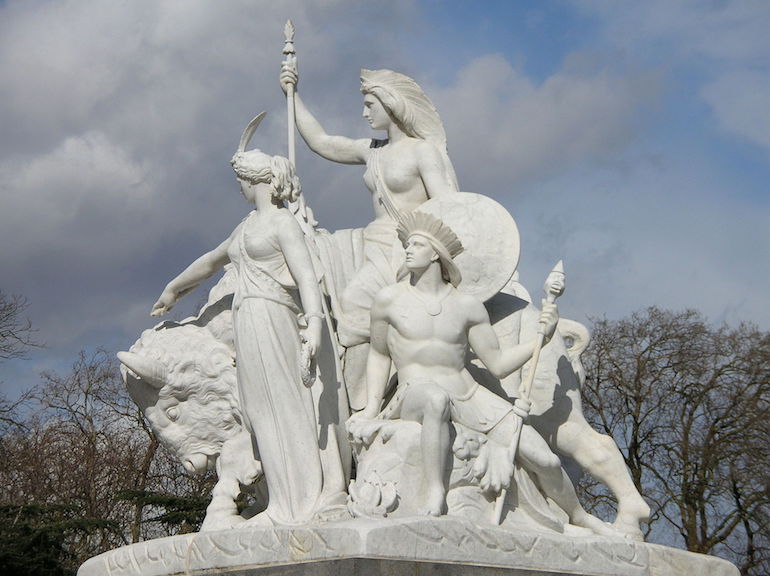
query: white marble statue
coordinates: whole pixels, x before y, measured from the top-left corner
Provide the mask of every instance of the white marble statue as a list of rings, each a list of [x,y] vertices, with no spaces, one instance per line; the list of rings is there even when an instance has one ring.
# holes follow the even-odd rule
[[[648,519],[649,509],[634,484],[621,454],[612,438],[594,431],[582,415],[580,375],[584,373],[579,355],[589,343],[590,335],[585,327],[572,320],[560,319],[558,331],[538,362],[530,397],[532,404],[529,421],[546,440],[553,451],[568,462],[576,472],[584,471],[605,484],[617,498],[618,506],[614,527],[628,537],[638,540],[644,539],[639,524]],[[455,259],[467,278],[459,288],[485,301],[495,332],[503,347],[511,347],[535,337],[539,324],[539,311],[532,303],[528,292],[511,273],[518,261],[519,239],[515,224],[505,222],[511,218],[503,208],[484,196],[463,192],[430,200],[418,208],[444,220],[461,238],[466,250]],[[519,389],[523,376],[531,370],[529,364],[502,379],[496,378],[476,359],[467,364],[478,380],[499,395],[512,401],[519,396]],[[565,345],[567,336],[571,341],[572,346]]]
[[[266,510],[250,521],[296,524],[310,522],[323,504],[324,478],[319,447],[315,410],[307,376],[320,345],[324,326],[320,291],[302,230],[283,203],[299,196],[299,182],[288,159],[244,149],[260,120],[260,115],[248,127],[231,162],[239,181],[242,195],[256,207],[221,245],[200,257],[169,283],[152,309],[152,314],[158,316],[167,313],[180,297],[232,261],[238,275],[232,309],[238,388],[244,424],[255,440],[268,488],[269,502]]]
[[[400,213],[412,211],[430,198],[458,191],[456,177],[447,153],[445,131],[435,107],[414,80],[400,73],[388,70],[362,70],[363,116],[374,130],[386,132],[386,139],[357,139],[328,134],[306,107],[297,89],[298,75],[295,59],[290,55],[283,64],[280,84],[286,94],[293,94],[297,128],[310,149],[326,159],[343,164],[366,164],[364,182],[372,196],[375,219],[363,230],[363,263],[351,278],[347,278],[335,310],[339,342],[346,347],[345,378],[352,408],[361,409],[364,399],[364,391],[361,385],[369,335],[369,312],[374,297],[381,288],[395,282],[395,274],[403,259],[395,234],[396,221]]]
[[[448,227],[426,212],[403,214],[398,232],[405,249],[409,279],[386,288],[377,295],[372,308],[371,346],[367,366],[367,407],[348,420],[348,430],[355,442],[368,442],[379,426],[378,420],[398,418],[420,423],[424,513],[436,516],[446,512],[446,491],[445,480],[450,453],[450,420],[486,435],[486,452],[476,462],[481,491],[499,493],[509,485],[514,469],[514,457],[535,474],[543,491],[565,511],[572,523],[606,535],[616,535],[611,528],[585,511],[579,503],[571,482],[542,437],[524,422],[518,449],[513,439],[529,409],[529,403],[521,398],[513,405],[478,384],[464,366],[469,347],[493,374],[501,379],[519,368],[533,355],[534,342],[523,343],[505,350],[501,349],[482,301],[456,290],[462,276],[452,259],[463,249],[460,241]],[[547,339],[553,335],[558,319],[555,304],[545,303],[541,317]],[[383,400],[393,364],[397,373],[398,389],[386,408],[381,412]]]
[[[736,576],[730,563],[644,543],[640,526],[650,511],[632,481],[615,442],[591,429],[581,412],[581,354],[591,337],[581,324],[559,318],[554,298],[564,288],[563,276],[550,277],[545,289],[553,296],[538,309],[516,275],[520,246],[517,225],[504,207],[484,195],[459,191],[439,113],[414,79],[390,70],[361,70],[364,118],[383,138],[351,138],[328,134],[299,96],[293,25],[288,22],[279,84],[288,98],[289,159],[246,149],[264,114],[251,121],[231,162],[243,195],[255,208],[218,247],[200,257],[169,282],[151,312],[160,317],[206,278],[225,270],[198,316],[165,322],[145,331],[129,351],[118,354],[127,388],[159,440],[189,472],[217,471],[218,480],[200,532],[130,545],[94,558],[82,566],[78,576],[201,573],[260,575],[277,569],[293,574],[330,570],[351,573],[402,573],[429,570],[476,573],[491,568],[506,573],[684,576],[693,572]],[[363,228],[330,231],[315,227],[312,211],[302,198],[294,164],[295,126],[310,149],[331,162],[365,165],[364,183],[373,200],[374,219]],[[618,513],[612,525],[592,516],[581,506],[566,467],[573,476],[585,471],[608,486],[618,500]],[[252,506],[240,513],[236,503],[244,492],[252,496]]]
[[[373,298],[379,289],[394,282],[394,275],[404,260],[394,236],[395,223],[400,213],[412,211],[431,199],[441,198],[458,190],[456,177],[447,153],[445,132],[434,106],[412,79],[395,72],[384,70],[361,72],[361,89],[364,95],[364,116],[374,130],[385,130],[386,140],[353,139],[328,134],[307,108],[297,92],[298,73],[294,56],[290,54],[282,66],[281,87],[293,96],[298,130],[309,147],[325,159],[348,164],[366,164],[365,182],[372,195],[376,219],[364,229],[364,260],[353,272],[339,273],[340,245],[330,248],[333,254],[324,261],[329,279],[343,277],[337,287],[340,297],[331,299],[336,318],[339,342],[347,348],[345,356],[345,379],[352,411],[361,409],[365,401],[364,373],[369,334],[368,315]],[[649,510],[632,481],[619,451],[613,440],[592,430],[581,414],[579,386],[574,386],[574,375],[563,369],[552,371],[550,385],[541,386],[535,400],[538,411],[536,425],[548,440],[551,449],[572,459],[584,470],[606,484],[618,499],[617,528],[636,540],[643,538],[638,523],[648,520]],[[503,297],[493,304],[502,309],[500,330],[509,330],[511,324],[526,333],[537,323],[531,320],[532,312]],[[507,377],[502,392],[515,397],[519,374]],[[546,408],[554,406],[553,395],[558,390],[570,392],[561,395],[558,409],[545,416]],[[551,353],[544,359],[547,366],[559,366],[561,356]],[[574,363],[579,367],[579,354],[573,354]],[[519,285],[516,294],[527,294]],[[349,253],[341,257],[350,261]],[[485,300],[493,294],[483,294]]]

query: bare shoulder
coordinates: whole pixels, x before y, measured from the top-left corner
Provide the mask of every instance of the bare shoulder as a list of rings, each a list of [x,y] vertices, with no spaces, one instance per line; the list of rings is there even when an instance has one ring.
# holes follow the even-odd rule
[[[462,293],[457,291],[453,299],[457,308],[462,310],[471,325],[485,322],[489,322],[489,315],[482,301],[474,296]]]
[[[239,224],[235,227],[230,235],[230,239],[234,239],[247,227],[248,215],[243,218]]]
[[[434,143],[418,138],[412,138],[410,139],[412,150],[418,157],[430,159],[440,157],[441,155],[440,151]]]
[[[398,301],[407,291],[407,283],[401,282],[396,284],[390,285],[383,288],[378,292],[374,299],[371,311],[372,320],[389,318],[390,314],[398,305]]]
[[[271,214],[271,225],[280,237],[289,238],[300,237],[304,234],[298,223],[288,209],[279,209],[273,214]]]
[[[390,285],[383,288],[377,293],[374,300],[373,307],[379,308],[381,309],[386,308],[398,298],[405,290],[405,285],[401,282],[396,284]]]

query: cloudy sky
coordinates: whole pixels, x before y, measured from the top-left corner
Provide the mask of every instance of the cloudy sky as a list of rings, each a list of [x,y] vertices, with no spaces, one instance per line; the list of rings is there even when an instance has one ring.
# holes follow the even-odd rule
[[[752,321],[770,330],[770,34],[770,4],[766,0],[614,2],[610,0],[486,2],[422,0],[373,1],[147,0],[89,2],[85,0],[0,0],[0,289],[29,298],[28,314],[47,346],[24,361],[0,365],[3,392],[12,397],[46,369],[65,370],[82,348],[126,349],[154,320],[147,313],[166,283],[188,263],[223,240],[247,211],[228,163],[245,124],[260,110],[269,112],[254,143],[270,153],[286,153],[285,102],[277,81],[286,18],[294,19],[303,98],[330,132],[361,138],[371,134],[361,115],[359,68],[391,68],[415,77],[441,112],[461,189],[490,195],[511,210],[522,235],[521,280],[535,295],[555,260],[564,258],[568,276],[561,314],[581,321],[604,315],[613,319],[653,304],[674,309],[694,307],[716,322]],[[372,213],[359,166],[334,165],[313,155],[298,141],[298,169],[308,201],[325,229],[364,226]],[[198,290],[176,314],[188,315],[206,294]]]

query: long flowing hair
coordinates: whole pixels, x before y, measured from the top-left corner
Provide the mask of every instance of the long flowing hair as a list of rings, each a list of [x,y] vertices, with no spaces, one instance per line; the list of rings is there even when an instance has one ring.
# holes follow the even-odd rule
[[[449,181],[457,188],[456,175],[447,150],[446,134],[438,112],[432,102],[413,79],[403,74],[389,70],[372,70],[362,69],[361,74],[361,93],[374,95],[383,105],[403,131],[409,136],[427,141],[435,145],[442,155]]]

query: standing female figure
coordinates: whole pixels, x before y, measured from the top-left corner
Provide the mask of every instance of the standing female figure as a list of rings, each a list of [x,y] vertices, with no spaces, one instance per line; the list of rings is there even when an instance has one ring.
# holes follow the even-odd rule
[[[364,184],[371,191],[375,218],[364,230],[364,263],[347,282],[335,310],[340,343],[347,347],[347,357],[354,351],[351,347],[368,343],[371,303],[380,289],[395,282],[397,272],[403,262],[403,252],[397,239],[396,228],[400,213],[412,211],[429,199],[458,189],[455,173],[447,153],[445,132],[435,107],[414,80],[402,74],[388,70],[362,70],[363,116],[374,130],[385,130],[386,139],[355,139],[328,134],[303,103],[296,88],[298,76],[294,60],[289,58],[283,65],[280,84],[286,93],[289,85],[295,86],[294,94],[297,128],[308,146],[325,159],[344,164],[365,164]],[[364,345],[353,364],[358,366],[350,371],[351,359],[346,357],[346,378],[352,408],[362,408],[366,396],[355,389],[368,348]]]
[[[231,161],[243,195],[255,208],[223,243],[196,260],[168,284],[152,310],[154,316],[166,314],[180,298],[229,262],[234,263],[238,279],[233,304],[233,321],[237,362],[237,377],[244,423],[256,445],[268,487],[269,503],[265,512],[257,516],[257,522],[267,519],[275,523],[296,524],[309,521],[318,507],[323,483],[315,414],[311,392],[302,382],[301,365],[316,354],[322,335],[321,295],[311,259],[301,229],[283,202],[297,199],[300,190],[298,181],[287,158],[269,156],[257,150],[244,151],[243,138],[241,148]]]

